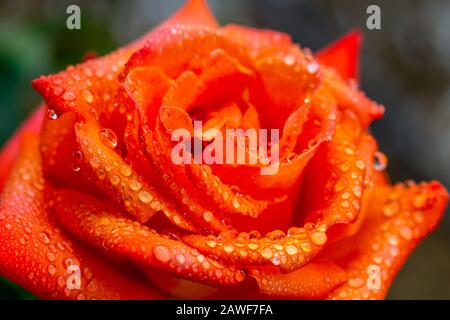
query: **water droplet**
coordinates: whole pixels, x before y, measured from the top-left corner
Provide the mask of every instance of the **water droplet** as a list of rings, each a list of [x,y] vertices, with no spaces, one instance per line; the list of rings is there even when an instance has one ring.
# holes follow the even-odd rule
[[[283,231],[279,230],[275,230],[271,232],[266,236],[272,240],[279,240],[284,239],[286,235],[285,234]]]
[[[140,201],[144,203],[150,203],[153,198],[153,196],[147,191],[143,190],[139,192],[138,196]]]
[[[283,60],[286,65],[290,66],[294,65],[295,61],[295,57],[291,54],[289,54],[285,56]]]
[[[73,155],[72,153],[74,160],[75,158],[75,161],[79,162],[83,160],[83,153],[79,150],[77,150],[73,152]]]
[[[96,157],[92,157],[94,158],[91,158],[89,162],[92,167],[93,169],[94,167],[94,169],[99,167],[101,163],[99,159]]]
[[[423,208],[425,206],[427,199],[427,198],[426,194],[419,194],[415,195],[412,201],[412,203],[414,207],[420,209],[418,208]]]
[[[374,155],[374,169],[377,171],[382,171],[386,169],[388,161],[386,156],[384,153],[377,151]]]
[[[131,190],[136,191],[140,190],[142,186],[141,183],[134,179],[133,179],[131,180],[130,180],[128,185]]]
[[[170,250],[166,247],[162,245],[158,245],[153,248],[153,253],[155,256],[155,258],[162,262],[167,262],[171,259],[171,255]]]
[[[342,191],[345,187],[347,183],[345,180],[341,179],[335,184],[334,188],[336,192]]]
[[[184,255],[180,254],[179,253],[176,257],[177,261],[181,264],[184,264],[186,261],[186,259]]]
[[[49,265],[47,269],[47,270],[50,275],[54,275],[56,272],[56,267],[52,265]]]
[[[407,240],[411,240],[413,236],[412,230],[408,226],[404,226],[400,228],[400,234],[403,238]]]
[[[308,63],[306,67],[308,72],[311,73],[316,73],[319,69],[319,64],[317,62],[313,61],[313,62]]]
[[[365,162],[363,160],[359,160],[356,162],[356,166],[361,170],[364,170],[365,168]]]
[[[211,222],[213,218],[213,216],[212,212],[208,211],[206,211],[203,213],[203,217],[206,222]]]
[[[234,251],[234,250],[233,246],[229,245],[225,245],[224,247],[224,251],[228,253],[230,253]]]
[[[252,230],[254,231],[250,231],[248,235],[249,237],[249,239],[260,239],[261,235],[260,234],[257,230]]]
[[[79,164],[74,162],[73,162],[71,166],[72,170],[75,172],[77,172],[81,170],[81,168]]]
[[[43,243],[44,244],[49,244],[50,242],[50,240],[48,234],[44,232],[43,232],[38,235],[38,237],[39,241]]]
[[[84,90],[82,93],[82,95],[85,101],[90,104],[91,103],[93,102],[94,98],[94,97],[90,91],[88,90]]]
[[[296,246],[291,244],[286,247],[286,253],[290,255],[294,255],[298,253],[298,250]]]
[[[47,118],[50,120],[54,120],[58,119],[58,115],[55,110],[51,109],[48,109],[47,112]]]
[[[118,185],[120,183],[120,179],[119,176],[115,175],[113,175],[110,177],[110,181],[112,185]]]
[[[312,251],[312,248],[310,243],[308,242],[304,242],[300,244],[300,247],[303,252],[308,253]]]
[[[211,248],[215,248],[217,244],[216,241],[212,240],[209,240],[205,243]]]
[[[319,246],[321,246],[325,244],[327,240],[327,236],[326,233],[320,232],[315,232],[311,234],[311,242],[316,245]]]
[[[86,298],[85,294],[83,293],[79,293],[77,296],[77,300],[85,300]]]
[[[154,211],[158,211],[162,209],[162,205],[161,202],[157,201],[153,201],[150,205],[150,206]]]
[[[264,258],[269,259],[273,256],[273,253],[271,249],[269,248],[264,248],[261,252],[261,254]]]
[[[235,276],[235,280],[238,282],[242,282],[245,278],[245,274],[242,270],[238,270],[237,272],[236,270]]]
[[[360,278],[350,278],[348,281],[349,286],[353,288],[357,288],[361,287],[364,283],[364,282],[365,281]]]
[[[55,260],[55,256],[52,252],[48,252],[50,253],[46,253],[48,254],[46,255],[48,260],[50,261],[54,261]]]
[[[53,90],[53,94],[56,96],[60,96],[64,91],[64,89],[60,87],[55,87]]]
[[[362,190],[360,186],[356,186],[352,188],[353,193],[356,197],[360,197],[362,194]]]
[[[101,131],[100,136],[102,143],[111,148],[112,149],[113,149],[117,146],[118,142],[118,140],[117,136],[113,130],[107,128],[103,128]]]
[[[393,201],[389,201],[383,205],[382,210],[384,215],[389,218],[396,214],[399,210],[399,206],[397,202]]]
[[[71,91],[66,91],[63,95],[63,99],[66,101],[71,101],[75,100],[75,94]]]
[[[236,198],[233,198],[232,204],[234,208],[238,209],[240,207],[240,203],[238,199],[239,198],[234,197]]]
[[[120,170],[120,174],[126,177],[129,177],[131,175],[132,171],[130,167],[126,165],[122,165],[124,166],[121,166]]]
[[[354,150],[352,148],[346,147],[344,150],[344,152],[348,155],[354,155]]]

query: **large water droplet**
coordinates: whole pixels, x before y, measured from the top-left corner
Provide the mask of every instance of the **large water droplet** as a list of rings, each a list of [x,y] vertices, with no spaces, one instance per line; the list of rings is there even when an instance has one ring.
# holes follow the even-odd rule
[[[63,99],[66,101],[71,101],[75,100],[75,94],[71,91],[66,91],[63,95]]]
[[[158,245],[153,248],[153,253],[155,256],[155,258],[162,262],[167,262],[170,260],[171,256],[170,250],[166,247],[162,245]]]
[[[113,130],[107,128],[103,128],[101,131],[100,136],[102,143],[111,148],[112,149],[113,149],[117,146],[118,142],[118,140],[117,136]]]
[[[377,151],[374,155],[374,169],[377,171],[382,171],[386,169],[388,161],[386,156],[384,153]]]
[[[148,192],[144,190],[143,190],[139,192],[138,196],[140,201],[144,203],[149,203],[153,198],[153,196]]]
[[[58,115],[55,110],[51,109],[48,109],[47,112],[47,118],[50,120],[56,120],[58,119]]]

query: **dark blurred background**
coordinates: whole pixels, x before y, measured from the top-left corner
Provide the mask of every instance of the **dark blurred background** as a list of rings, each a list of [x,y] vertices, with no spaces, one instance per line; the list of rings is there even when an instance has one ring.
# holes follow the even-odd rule
[[[281,30],[292,35],[295,41],[315,51],[354,27],[361,29],[365,35],[362,57],[362,88],[370,97],[386,106],[386,115],[371,127],[382,149],[390,158],[388,170],[394,181],[410,179],[419,180],[439,179],[450,189],[450,0],[387,0],[383,1],[341,0],[209,0],[209,4],[222,24],[233,22],[247,25]],[[30,81],[42,74],[57,72],[70,64],[78,63],[88,51],[104,54],[142,35],[182,4],[183,0],[112,0],[81,1],[49,0],[1,0],[0,5],[0,144],[4,143],[16,127],[39,102],[41,98],[31,88]],[[426,239],[414,253],[396,279],[387,298],[393,299],[450,299],[450,277],[447,273],[450,269],[450,224],[448,213],[438,230]],[[81,7],[81,30],[67,30],[66,25],[66,7],[75,3]],[[0,277],[0,298],[33,298],[29,294]],[[366,25],[366,7],[376,3],[381,9],[381,30],[367,30]]]

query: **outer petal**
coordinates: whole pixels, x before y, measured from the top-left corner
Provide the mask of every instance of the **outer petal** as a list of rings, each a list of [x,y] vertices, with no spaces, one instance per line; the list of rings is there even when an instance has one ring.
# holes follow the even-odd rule
[[[44,198],[44,185],[38,147],[38,138],[34,135],[27,135],[22,148],[19,159],[16,164],[0,199],[0,274],[17,283],[34,294],[42,298],[65,299],[69,298],[86,299],[116,298],[127,299],[136,299],[141,298],[150,299],[161,298],[161,296],[128,275],[124,277],[77,243],[73,242],[56,224],[45,208]],[[67,268],[73,264],[78,265],[81,272],[81,278],[80,289],[69,289],[66,284],[74,278],[69,278],[73,273],[67,273]]]
[[[45,107],[44,105],[41,105],[26,121],[14,134],[10,139],[3,147],[0,153],[0,162],[1,166],[0,175],[0,192],[2,191],[5,184],[8,178],[16,160],[19,152],[21,141],[23,137],[26,132],[39,133],[41,129]]]
[[[370,212],[358,234],[350,238],[337,243],[329,248],[327,257],[340,264],[349,274],[349,280],[332,293],[328,298],[335,299],[383,299],[393,279],[409,255],[420,241],[424,237],[434,229],[443,215],[449,196],[444,187],[437,182],[431,182],[417,185],[402,185],[377,187],[370,208]]]
[[[323,299],[335,288],[347,279],[346,273],[338,266],[332,263],[317,263],[313,262],[298,270],[287,274],[269,274],[255,270],[249,273],[258,281],[260,293],[268,295],[272,298],[276,297],[280,298],[297,299]]]
[[[124,218],[110,206],[86,195],[68,190],[55,192],[55,202],[54,207],[59,221],[70,230],[79,237],[110,253],[126,257],[145,268],[152,267],[162,270],[167,270],[188,279],[214,285],[226,285],[235,284],[244,280],[244,275],[234,267],[227,267],[213,259],[202,255],[196,250],[189,247],[179,240],[161,236],[155,231],[134,221]]]

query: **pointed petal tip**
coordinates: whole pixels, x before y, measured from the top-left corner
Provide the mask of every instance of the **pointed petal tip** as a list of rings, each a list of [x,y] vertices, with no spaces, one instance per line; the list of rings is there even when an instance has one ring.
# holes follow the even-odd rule
[[[353,80],[358,80],[359,68],[359,59],[360,51],[363,39],[363,32],[359,29],[353,29],[340,38],[326,47],[320,50],[315,54],[320,63],[333,68],[346,80],[355,79]]]
[[[160,25],[163,27],[169,27],[178,24],[182,24],[199,25],[209,27],[214,29],[218,27],[219,25],[213,14],[210,9],[206,0],[187,0],[181,8],[168,18]]]

